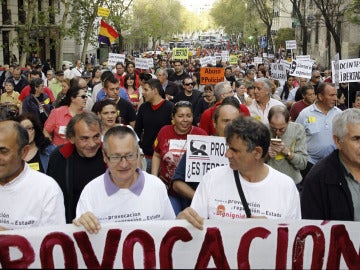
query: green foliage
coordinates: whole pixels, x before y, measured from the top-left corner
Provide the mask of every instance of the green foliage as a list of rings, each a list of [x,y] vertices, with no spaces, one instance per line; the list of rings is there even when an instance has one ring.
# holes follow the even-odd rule
[[[279,29],[276,35],[275,39],[275,43],[278,48],[281,45],[284,49],[285,47],[285,41],[288,40],[294,40],[295,38],[295,29],[291,28],[283,28]]]
[[[346,10],[346,15],[347,17],[350,21],[351,22],[355,24],[360,24],[360,0],[353,0],[351,4],[348,7],[347,12]]]

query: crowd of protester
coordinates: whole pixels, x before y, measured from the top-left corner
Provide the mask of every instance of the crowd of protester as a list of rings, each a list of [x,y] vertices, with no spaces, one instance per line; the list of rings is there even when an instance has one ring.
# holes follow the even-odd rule
[[[137,69],[132,58],[128,57],[124,63],[94,65],[77,60],[72,70],[65,64],[61,70],[54,70],[48,60],[46,66],[27,64],[25,68],[8,64],[0,77],[1,98],[0,131],[0,230],[70,223],[83,226],[91,233],[97,232],[103,222],[163,219],[185,218],[197,228],[202,228],[203,218],[226,219],[224,212],[234,207],[230,201],[240,201],[246,210],[238,210],[238,218],[255,217],[270,218],[360,220],[360,83],[340,84],[338,88],[332,83],[331,71],[315,64],[310,78],[289,76],[282,82],[272,78],[270,64],[276,60],[269,60],[264,64],[254,64],[251,57],[240,57],[237,64],[231,65],[225,61],[218,61],[216,67],[224,67],[224,81],[216,84],[200,84],[200,60],[194,57],[186,61],[174,60],[165,55],[154,59],[154,69]],[[228,148],[225,154],[230,164],[208,171],[199,185],[185,182],[185,153],[188,134],[225,137]],[[28,194],[24,194],[24,188],[29,189]]]

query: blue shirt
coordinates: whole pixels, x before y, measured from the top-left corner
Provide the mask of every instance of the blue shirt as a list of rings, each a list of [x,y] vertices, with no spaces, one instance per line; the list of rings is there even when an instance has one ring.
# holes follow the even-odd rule
[[[119,97],[124,99],[130,102],[129,98],[125,89],[121,87],[120,86],[119,93]],[[98,93],[96,97],[96,100],[97,102],[105,99],[106,98],[106,94],[104,90],[103,91],[103,87]]]
[[[301,111],[298,117],[295,122],[301,124],[305,129],[306,135],[306,139],[308,155],[308,161],[313,164],[315,164],[320,160],[327,156],[337,148],[333,140],[332,127],[332,121],[333,117],[341,112],[340,108],[335,107],[329,110],[326,115],[321,111],[317,107],[315,103],[314,103]]]

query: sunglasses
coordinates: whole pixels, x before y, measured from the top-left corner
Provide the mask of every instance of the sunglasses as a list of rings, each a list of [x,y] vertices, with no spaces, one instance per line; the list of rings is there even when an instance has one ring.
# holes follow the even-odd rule
[[[195,85],[192,81],[192,83],[184,83],[185,86],[189,86],[190,85],[194,86]]]
[[[85,95],[76,96],[78,97],[82,97],[80,98],[84,99],[88,98],[88,96],[84,94]]]

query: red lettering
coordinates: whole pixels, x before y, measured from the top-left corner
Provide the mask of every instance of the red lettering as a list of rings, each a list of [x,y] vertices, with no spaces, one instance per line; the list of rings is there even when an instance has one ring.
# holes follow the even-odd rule
[[[10,268],[28,268],[35,260],[35,254],[30,242],[24,237],[17,235],[0,235],[0,264],[3,269]],[[10,260],[10,247],[19,249],[18,250],[22,253],[22,257],[18,259],[14,260]]]
[[[324,235],[322,231],[319,227],[312,225],[308,225],[310,226],[305,226],[300,229],[297,233],[294,242],[293,246],[292,269],[303,269],[303,261],[305,245],[305,241],[306,237],[310,235],[313,241],[313,251],[312,256],[311,269],[321,269],[323,264],[324,255],[325,249],[325,240]]]
[[[170,229],[169,230],[164,237],[161,242],[159,254],[160,260],[160,268],[163,269],[173,269],[172,254],[172,252],[175,242],[179,240],[186,242],[192,240],[192,237],[188,230],[182,227],[174,227]]]
[[[117,251],[122,231],[118,229],[110,229],[107,234],[106,241],[104,249],[103,258],[101,265],[99,263],[91,244],[87,233],[85,232],[77,232],[73,234],[75,239],[84,259],[87,268],[92,269],[113,269]]]
[[[286,227],[281,227],[279,228],[278,229],[277,241],[276,260],[276,269],[285,269],[287,268],[286,263],[287,265],[287,261],[288,241],[288,228]]]
[[[212,256],[214,261],[216,268],[221,269],[230,269],[227,259],[225,255],[224,248],[220,231],[218,228],[207,228],[207,230],[204,241],[201,248],[197,261],[195,268],[198,269],[202,269],[207,268],[209,261]]]
[[[242,236],[237,254],[238,266],[239,269],[250,269],[249,256],[249,252],[252,240],[255,238],[259,237],[264,239],[268,237],[271,233],[270,231],[264,228],[260,227],[256,227],[256,228],[251,229]]]
[[[67,235],[63,233],[59,232],[55,232],[53,233],[49,233],[43,240],[40,247],[40,259],[42,268],[47,268],[54,269],[53,250],[55,245],[60,245],[63,251],[65,268],[72,268],[77,269],[78,267],[77,256],[74,243],[72,239]]]
[[[351,269],[360,269],[360,256],[356,251],[354,247],[353,242],[350,240],[349,235],[344,225],[334,225],[331,229],[330,243],[328,259],[327,265],[327,269],[340,269],[340,258],[342,253],[344,258],[344,259],[348,268]]]
[[[137,242],[143,247],[144,253],[144,269],[155,269],[156,266],[155,247],[154,239],[152,238],[150,234],[143,230],[135,230],[129,234],[126,238],[123,245],[123,249],[122,260],[124,269],[134,269],[135,267],[133,257],[134,250],[134,246]]]

